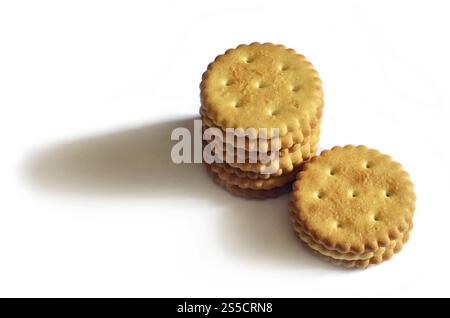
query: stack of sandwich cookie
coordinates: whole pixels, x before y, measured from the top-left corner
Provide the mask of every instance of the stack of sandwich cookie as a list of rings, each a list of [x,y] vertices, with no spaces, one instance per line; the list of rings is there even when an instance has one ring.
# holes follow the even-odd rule
[[[415,206],[415,196],[409,176],[401,167],[388,156],[364,146],[346,146],[324,151],[304,165],[293,186],[289,211],[291,220],[296,233],[304,244],[315,253],[334,264],[351,268],[365,268],[370,264],[378,264],[389,259],[402,248],[409,238]]]
[[[213,141],[222,143],[222,148],[213,155],[219,155],[223,162],[208,162],[207,168],[217,183],[233,194],[249,198],[265,198],[274,197],[290,191],[292,182],[303,163],[309,160],[315,153],[320,131],[323,103],[322,85],[317,73],[306,59],[293,50],[280,45],[254,43],[229,50],[215,59],[204,73],[200,87],[201,91],[201,102],[200,113],[204,130],[214,128],[222,131],[222,138],[205,141],[204,148]],[[227,128],[244,131],[253,128],[253,136],[246,136],[243,143],[236,143],[237,134],[227,139]],[[254,153],[262,150],[271,153],[278,152],[278,157],[271,157],[268,161],[256,156],[256,161],[250,159]],[[229,155],[230,144],[234,152]]]

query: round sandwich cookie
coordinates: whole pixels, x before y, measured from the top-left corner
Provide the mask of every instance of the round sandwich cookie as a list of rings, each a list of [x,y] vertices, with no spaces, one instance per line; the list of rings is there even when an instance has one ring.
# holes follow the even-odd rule
[[[275,198],[283,194],[289,193],[291,190],[291,183],[282,186],[269,189],[260,189],[256,190],[247,188],[245,189],[233,184],[227,182],[218,177],[217,173],[212,171],[209,165],[206,165],[207,171],[212,177],[215,182],[221,187],[233,195],[247,199],[251,199],[262,200],[268,199]]]
[[[244,148],[249,151],[262,150],[264,151],[276,149],[286,149],[291,148],[297,145],[301,145],[308,142],[308,137],[318,130],[320,125],[323,111],[323,102],[316,115],[316,119],[313,126],[307,125],[303,128],[301,134],[300,131],[294,132],[290,132],[281,138],[261,139],[249,139],[247,136],[244,140]],[[204,129],[211,128],[217,128],[222,130],[222,136],[227,136],[226,132],[226,128],[218,127],[207,115],[206,111],[204,111],[203,107],[200,107],[200,111],[201,119],[203,123]],[[235,136],[233,144],[237,149],[238,143]]]
[[[259,127],[268,129],[266,137],[270,139],[272,127],[278,129],[279,137],[300,142],[310,134],[310,130],[317,125],[323,102],[322,84],[317,72],[304,56],[282,45],[276,45],[269,43],[253,43],[249,45],[241,45],[234,49],[227,50],[223,55],[219,55],[208,67],[202,78],[200,86],[200,95],[203,114],[213,122],[216,127],[229,128],[255,129],[255,138],[260,134]]]
[[[266,179],[252,179],[243,177],[239,177],[237,174],[230,173],[219,164],[214,164],[214,163],[209,166],[213,172],[216,173],[217,177],[226,182],[230,184],[235,185],[242,189],[267,190],[283,186],[295,180],[296,174],[300,167],[298,169],[286,174],[280,176],[276,176]]]
[[[262,174],[254,172],[248,171],[244,171],[238,168],[233,167],[226,163],[212,163],[211,165],[217,166],[219,167],[224,171],[229,174],[233,174],[241,178],[256,180],[260,179],[264,180],[269,179],[273,177],[277,177],[277,174]],[[295,176],[302,166],[300,164],[296,170],[294,170],[294,178],[295,180]]]
[[[271,174],[278,176],[292,172],[297,167],[310,159],[315,154],[317,145],[320,135],[320,124],[314,130],[312,135],[305,140],[308,141],[301,145],[296,145],[287,149],[281,149],[279,152],[279,156],[278,160],[269,161],[268,163],[263,163],[259,162],[255,163],[247,162],[241,163],[236,160],[233,162],[226,162],[232,167],[248,172],[260,173],[270,168],[274,171]],[[223,158],[225,158],[226,153],[224,150]]]
[[[400,164],[378,151],[362,146],[344,146],[326,150],[303,165],[302,171],[297,174],[297,179],[293,184],[290,207],[290,218],[299,237],[310,248],[335,264],[347,267],[366,267],[370,264],[378,264],[392,257],[394,253],[398,252],[409,237],[415,208],[415,196],[411,180]]]

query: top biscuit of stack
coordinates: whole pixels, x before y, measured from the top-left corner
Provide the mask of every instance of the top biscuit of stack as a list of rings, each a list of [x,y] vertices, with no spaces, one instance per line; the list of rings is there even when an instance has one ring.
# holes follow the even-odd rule
[[[305,57],[282,45],[253,43],[249,45],[240,45],[235,49],[231,49],[216,58],[208,67],[207,71],[203,75],[201,85],[201,116],[223,130],[227,128],[243,129],[252,128],[256,130],[257,135],[252,137],[261,137],[272,138],[271,129],[277,128],[279,133],[279,148],[288,148],[296,144],[300,144],[311,135],[313,129],[319,124],[323,103],[323,95],[321,81],[311,63],[307,61]],[[258,136],[258,128],[267,128],[267,136]]]

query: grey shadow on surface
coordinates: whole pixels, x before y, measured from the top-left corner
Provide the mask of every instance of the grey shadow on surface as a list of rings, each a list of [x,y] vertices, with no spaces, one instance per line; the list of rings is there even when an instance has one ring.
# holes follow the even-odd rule
[[[174,200],[185,197],[195,197],[212,202],[219,209],[223,211],[218,224],[217,234],[218,244],[230,255],[245,263],[261,266],[282,266],[300,270],[304,269],[327,270],[336,268],[312,255],[300,243],[293,232],[287,213],[288,194],[279,198],[262,201],[245,200],[231,195],[214,184],[202,164],[174,164],[170,158],[171,148],[176,142],[170,140],[172,130],[178,127],[185,127],[193,132],[193,117],[170,121],[160,122],[129,129],[67,141],[34,152],[25,160],[24,173],[27,181],[36,188],[55,194],[61,194],[123,198],[137,197],[151,200],[156,197]]]
[[[77,139],[57,144],[38,151],[29,156],[25,164],[25,171],[28,181],[42,189],[58,192],[97,196],[112,196],[116,197],[133,196],[151,197],[158,196],[167,196],[174,197],[180,195],[187,196],[199,194],[207,180],[203,167],[199,164],[186,164],[178,165],[172,162],[170,155],[172,146],[176,143],[170,140],[172,130],[178,127],[185,127],[193,131],[193,118],[184,118],[179,120],[160,122],[125,130]]]

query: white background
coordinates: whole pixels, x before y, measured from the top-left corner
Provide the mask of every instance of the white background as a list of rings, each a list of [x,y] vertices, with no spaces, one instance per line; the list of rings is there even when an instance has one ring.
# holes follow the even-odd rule
[[[448,271],[450,235],[449,173],[450,93],[449,5],[444,1],[307,1],[225,1],[2,1],[0,11],[0,296],[411,296],[450,296]],[[198,83],[208,63],[229,48],[255,41],[280,43],[300,51],[315,65],[324,83],[325,103],[320,149],[347,144],[363,144],[389,154],[410,172],[418,198],[411,241],[390,261],[363,271],[349,271],[331,266],[305,251],[293,234],[287,216],[288,196],[257,203],[233,197],[213,184],[200,165],[175,166],[170,160],[170,131],[175,127],[189,125],[199,108]]]

